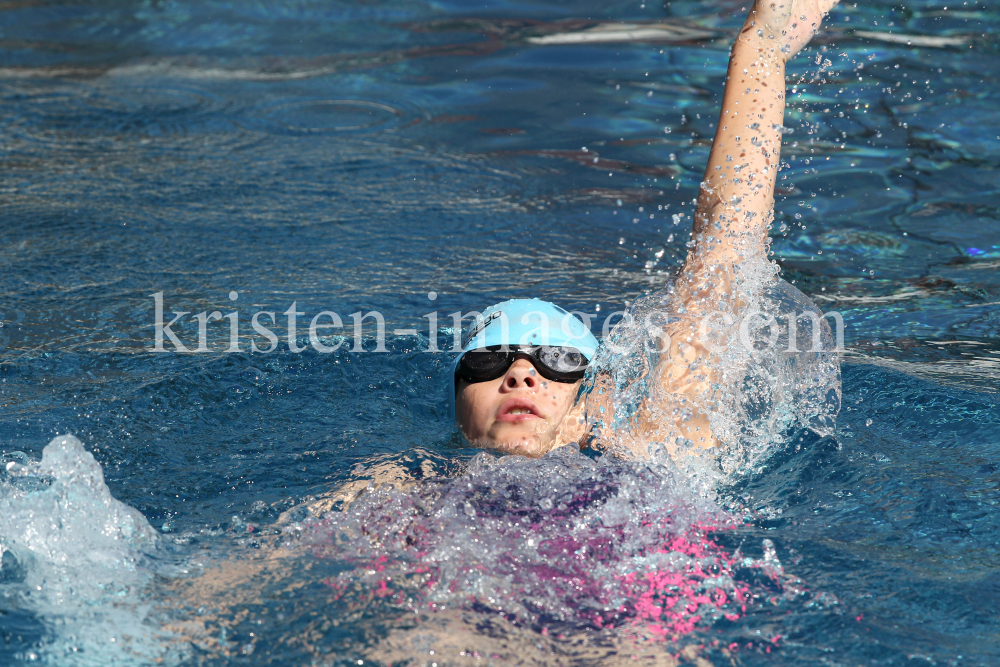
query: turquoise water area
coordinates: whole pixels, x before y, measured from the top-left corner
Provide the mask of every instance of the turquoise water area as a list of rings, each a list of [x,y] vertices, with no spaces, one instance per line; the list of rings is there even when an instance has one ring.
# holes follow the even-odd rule
[[[451,348],[450,313],[533,295],[602,318],[662,285],[686,250],[692,207],[717,116],[729,45],[746,6],[736,2],[219,2],[92,2],[0,3],[0,459],[0,665],[618,664],[831,665],[1000,665],[1000,343],[1000,93],[1000,6],[995,2],[846,3],[835,9],[825,29],[789,67],[789,112],[771,247],[786,279],[846,322],[842,407],[834,435],[794,432],[762,462],[698,494],[670,466],[631,464],[563,451],[539,461],[496,461],[467,447],[447,419],[448,354],[427,353],[427,312],[440,312],[439,348]],[[294,302],[306,323],[320,311],[383,313],[388,353],[291,351],[249,352],[253,313],[286,311]],[[206,353],[153,352],[156,292],[167,310],[239,314],[241,353],[228,353],[229,319],[206,325]],[[667,24],[652,36],[593,44],[578,36],[601,22]],[[198,324],[190,314],[173,330],[191,349],[198,345]],[[370,326],[360,345],[377,345]]]

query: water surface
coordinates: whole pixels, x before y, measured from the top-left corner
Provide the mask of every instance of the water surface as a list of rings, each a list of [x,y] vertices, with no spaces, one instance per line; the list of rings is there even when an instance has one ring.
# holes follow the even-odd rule
[[[7,664],[343,664],[435,661],[447,649],[453,664],[583,664],[657,654],[729,665],[726,651],[745,664],[996,664],[1000,599],[998,402],[1000,303],[998,215],[997,3],[850,3],[836,9],[825,32],[791,65],[787,140],[771,247],[786,279],[847,321],[843,408],[835,435],[795,434],[756,471],[726,481],[714,501],[676,490],[672,471],[619,470],[585,456],[543,465],[576,469],[565,492],[604,489],[569,513],[583,522],[568,533],[633,546],[596,561],[620,568],[610,573],[568,556],[560,572],[576,567],[605,587],[630,573],[680,572],[678,563],[644,562],[683,531],[600,533],[605,503],[624,502],[621,481],[646,480],[640,507],[695,507],[703,557],[729,579],[711,588],[747,596],[746,609],[722,609],[665,641],[638,612],[615,619],[568,612],[539,588],[543,573],[525,585],[538,604],[487,581],[476,599],[381,595],[367,558],[385,556],[402,577],[430,565],[404,543],[377,553],[336,545],[336,525],[377,524],[378,503],[417,503],[429,548],[455,548],[481,511],[538,507],[531,531],[567,520],[520,468],[473,468],[496,488],[504,474],[521,480],[514,500],[464,497],[460,484],[474,457],[446,418],[447,354],[426,354],[426,335],[393,335],[395,328],[426,328],[425,313],[475,309],[510,297],[537,296],[601,317],[660,287],[686,250],[692,205],[717,116],[729,42],[742,17],[740,3],[447,2],[9,3],[0,8],[2,206],[0,210],[0,451],[42,476],[0,479],[4,501],[36,513],[21,522],[8,510],[0,543],[33,526],[51,526],[68,561],[4,557],[0,574],[0,662]],[[390,353],[226,353],[228,321],[211,324],[206,354],[153,353],[153,297],[161,291],[167,311],[238,311],[244,328],[257,311],[383,312]],[[545,36],[579,32],[601,21],[666,22],[677,28],[668,41],[546,45]],[[116,507],[109,498],[138,510],[159,535],[153,548],[134,535],[102,534],[99,525]],[[31,469],[53,436],[73,432],[101,466],[109,497],[78,450],[61,464]],[[338,519],[320,517],[367,481],[422,482],[416,497],[385,488]],[[465,565],[522,542],[494,516],[493,542]],[[588,594],[612,608],[642,594],[601,588]],[[193,348],[198,328],[190,316],[177,334]],[[434,511],[447,514],[451,533],[432,526]],[[491,604],[492,586],[511,596]]]

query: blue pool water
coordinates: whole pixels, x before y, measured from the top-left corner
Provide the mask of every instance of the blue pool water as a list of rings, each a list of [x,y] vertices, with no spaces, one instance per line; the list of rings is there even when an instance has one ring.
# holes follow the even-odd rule
[[[833,665],[1000,665],[1000,177],[1000,7],[994,2],[849,3],[836,9],[823,33],[791,64],[785,159],[771,244],[785,279],[846,321],[842,405],[835,434],[791,433],[758,466],[694,490],[670,466],[633,464],[563,451],[539,461],[495,461],[467,447],[447,419],[448,355],[427,353],[427,312],[440,313],[439,348],[450,348],[449,314],[520,296],[539,296],[601,319],[660,286],[686,250],[691,209],[717,116],[729,41],[742,18],[740,2],[449,2],[103,2],[0,4],[0,296],[0,664],[100,665],[597,664]],[[259,311],[285,312],[294,301],[306,322],[321,311],[384,313],[388,353],[288,351],[249,353],[250,318]],[[229,321],[208,324],[203,354],[154,353],[154,294],[162,292],[165,311],[240,313],[242,353],[227,353]],[[601,22],[667,22],[679,28],[658,42],[545,44],[545,36],[579,32]],[[198,325],[191,314],[174,331],[190,348],[198,344]],[[377,345],[370,326],[361,346]]]

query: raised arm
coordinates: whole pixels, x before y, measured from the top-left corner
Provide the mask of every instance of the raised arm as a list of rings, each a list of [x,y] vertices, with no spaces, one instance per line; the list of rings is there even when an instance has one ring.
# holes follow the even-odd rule
[[[699,194],[693,230],[695,244],[688,256],[682,274],[692,281],[693,297],[706,290],[717,291],[721,285],[711,288],[704,282],[720,269],[730,269],[751,254],[765,254],[768,226],[772,216],[774,188],[780,160],[781,132],[785,107],[785,62],[806,44],[818,28],[825,13],[836,4],[837,0],[756,0],[732,48],[717,130]]]
[[[716,387],[726,383],[712,357],[703,325],[713,312],[721,309],[738,318],[744,303],[736,281],[751,257],[766,257],[768,228],[773,216],[773,195],[779,164],[785,104],[785,63],[811,39],[826,12],[836,4],[837,0],[756,0],[732,48],[717,131],[699,194],[693,229],[693,244],[675,284],[684,308],[680,318],[666,328],[668,352],[660,358],[658,372],[662,392],[651,408],[647,430],[663,431],[663,415],[673,413],[687,413],[677,425],[677,432],[696,449],[716,447],[719,439],[709,426],[709,414],[714,408]]]
[[[659,381],[651,385],[638,410],[629,414],[627,428],[608,429],[618,409],[612,378],[599,375],[597,386],[568,415],[557,442],[586,442],[589,436],[629,456],[646,457],[650,443],[661,442],[678,461],[700,450],[720,444],[709,423],[717,388],[726,382],[712,362],[712,351],[701,339],[700,327],[706,316],[721,308],[735,315],[742,305],[733,280],[747,258],[766,254],[767,229],[772,216],[773,194],[780,157],[781,131],[785,105],[785,62],[809,41],[826,13],[838,0],[756,0],[732,48],[719,122],[698,200],[693,231],[694,243],[674,284],[681,308],[664,328],[655,373]],[[624,328],[623,338],[640,338],[650,331],[645,323],[636,323]]]

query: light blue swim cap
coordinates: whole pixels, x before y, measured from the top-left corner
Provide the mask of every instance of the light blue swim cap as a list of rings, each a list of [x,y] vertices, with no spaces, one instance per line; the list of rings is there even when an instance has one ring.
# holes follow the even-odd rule
[[[589,329],[579,318],[555,304],[537,299],[512,299],[491,306],[477,316],[463,336],[461,351],[452,364],[449,382],[449,416],[455,420],[455,401],[457,389],[455,374],[462,357],[467,351],[496,345],[563,346],[576,348],[591,362],[600,343]]]

